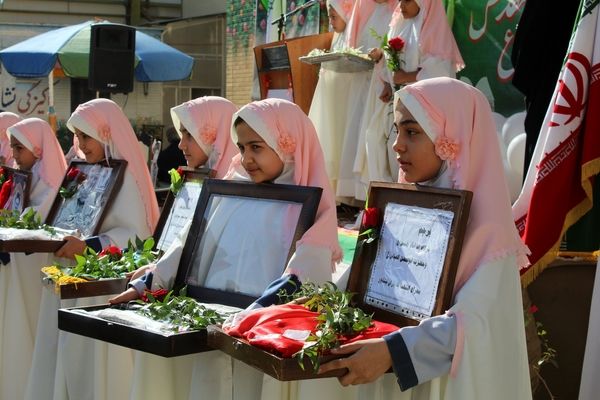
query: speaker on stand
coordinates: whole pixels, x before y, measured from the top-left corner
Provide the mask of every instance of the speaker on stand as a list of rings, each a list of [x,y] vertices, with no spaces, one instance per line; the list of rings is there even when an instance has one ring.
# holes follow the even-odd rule
[[[102,23],[91,25],[91,31],[89,65],[88,85],[89,89],[97,92],[128,93],[133,90],[133,86],[135,59],[135,28],[123,25]]]

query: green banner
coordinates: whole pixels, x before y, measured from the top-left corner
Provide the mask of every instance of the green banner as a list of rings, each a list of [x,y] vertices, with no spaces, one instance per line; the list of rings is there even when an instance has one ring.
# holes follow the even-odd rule
[[[524,110],[523,96],[512,86],[511,81],[514,71],[510,59],[517,24],[525,4],[525,0],[445,0],[446,7],[453,31],[455,37],[466,65],[465,69],[458,74],[459,79],[467,81],[482,91],[489,99],[494,111],[507,116]]]

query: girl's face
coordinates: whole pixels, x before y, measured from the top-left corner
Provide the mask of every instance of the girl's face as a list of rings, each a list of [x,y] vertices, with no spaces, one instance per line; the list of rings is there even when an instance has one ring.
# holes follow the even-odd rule
[[[401,12],[404,18],[406,19],[410,19],[416,17],[420,11],[420,8],[416,0],[400,0],[400,6]]]
[[[346,22],[342,19],[335,9],[331,6],[329,6],[328,9],[329,22],[333,29],[336,33],[341,33],[345,30],[346,26]]]
[[[12,151],[13,157],[20,170],[30,171],[33,166],[37,160],[32,151],[27,148],[19,141],[12,135],[10,139],[10,144]]]
[[[79,148],[84,154],[86,162],[91,163],[97,163],[105,159],[104,147],[102,143],[88,135],[76,128],[75,131],[79,144]]]
[[[189,167],[193,168],[197,168],[206,164],[208,157],[205,153],[200,146],[183,125],[182,123],[180,126],[180,131],[182,135],[181,140],[178,147],[183,153]]]
[[[431,179],[437,176],[442,164],[442,160],[435,154],[435,145],[405,106],[399,101],[396,111],[394,123],[398,133],[393,149],[397,154],[397,159],[404,174],[407,182],[414,183],[423,182]]]
[[[277,178],[282,172],[284,166],[283,162],[272,148],[267,145],[260,135],[244,122],[240,122],[235,128],[237,135],[237,145],[242,157],[241,161],[244,168],[254,183],[270,182]]]

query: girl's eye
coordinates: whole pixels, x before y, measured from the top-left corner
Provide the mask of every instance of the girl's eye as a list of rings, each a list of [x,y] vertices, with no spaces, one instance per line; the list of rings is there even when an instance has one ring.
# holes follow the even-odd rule
[[[243,155],[244,150],[244,146],[240,145],[238,145],[238,148],[241,154],[242,153]]]
[[[261,146],[259,145],[253,144],[251,148],[255,151],[261,149]]]

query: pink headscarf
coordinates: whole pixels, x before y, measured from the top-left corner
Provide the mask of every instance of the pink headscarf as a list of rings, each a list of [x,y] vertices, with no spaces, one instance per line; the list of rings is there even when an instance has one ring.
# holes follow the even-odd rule
[[[159,209],[149,173],[140,145],[129,121],[119,106],[110,99],[98,98],[79,105],[67,122],[67,127],[73,132],[77,129],[104,144],[106,156],[115,159],[122,159],[127,161],[126,173],[130,173],[133,177],[146,211],[146,220],[149,230],[153,232],[159,217]]]
[[[335,200],[326,172],[323,154],[313,125],[306,115],[297,105],[286,100],[271,98],[250,103],[241,108],[233,117],[231,128],[231,134],[233,141],[237,141],[237,135],[233,124],[238,117],[242,119],[265,140],[267,144],[280,156],[285,165],[293,167],[293,183],[300,186],[308,186],[319,187],[323,190],[314,225],[301,237],[297,244],[303,243],[327,247],[332,251],[332,263],[339,261],[343,255],[337,239],[337,221]],[[236,175],[251,180],[241,164],[241,156],[239,152],[233,159],[228,173],[225,179],[231,179]],[[288,169],[284,166],[284,173]]]
[[[0,156],[3,157],[5,161],[4,164],[8,166],[12,166],[14,161],[12,155],[12,151],[10,145],[10,141],[6,131],[11,126],[22,120],[20,116],[11,112],[0,112]]]
[[[444,77],[423,80],[407,86],[397,92],[397,97],[410,112],[435,144],[436,152],[447,164],[446,173],[450,182],[451,188],[472,191],[473,195],[469,220],[464,241],[454,288],[454,294],[458,291],[480,265],[511,254],[515,254],[520,267],[527,264],[528,250],[519,237],[512,218],[511,206],[494,122],[488,101],[479,90],[458,80]],[[400,170],[399,181],[404,182],[404,173]]]
[[[232,157],[238,153],[238,149],[231,139],[230,133],[233,114],[237,111],[237,107],[231,102],[225,98],[213,96],[207,96],[191,100],[175,107],[171,108],[171,117],[176,130],[181,137],[180,124],[184,126],[208,157],[208,167],[216,171],[215,178],[222,179],[227,173]]]
[[[456,72],[462,70],[465,66],[452,31],[448,23],[447,16],[441,0],[414,0],[419,5],[422,22],[421,28],[418,37],[420,53],[429,55],[452,61]],[[390,27],[400,24],[404,21],[401,11],[400,4],[398,4],[395,9],[390,23]]]
[[[35,164],[39,164],[38,171],[41,180],[45,182],[51,189],[57,189],[61,184],[67,166],[62,149],[50,125],[45,121],[38,118],[28,118],[8,128],[7,133],[9,137],[13,137],[34,154],[39,161]]]
[[[347,29],[349,33],[348,38],[348,47],[356,47],[358,39],[365,28],[368,21],[376,6],[376,2],[373,0],[357,0],[354,5]],[[387,3],[390,12],[392,14],[397,4],[397,0],[388,0]]]
[[[354,0],[327,0],[327,7],[332,6],[339,15],[346,23],[349,21],[353,8],[354,4]]]

